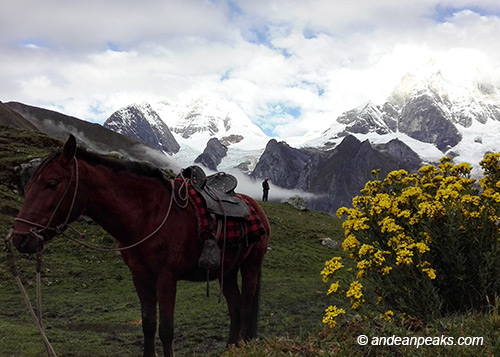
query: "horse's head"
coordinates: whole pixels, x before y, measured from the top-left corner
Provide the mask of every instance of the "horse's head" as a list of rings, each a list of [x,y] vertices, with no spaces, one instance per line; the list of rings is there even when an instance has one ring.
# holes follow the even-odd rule
[[[12,241],[18,250],[23,253],[35,253],[44,249],[45,243],[64,230],[69,222],[74,220],[83,212],[83,198],[78,195],[79,186],[78,181],[78,163],[75,157],[76,149],[76,140],[71,134],[62,149],[45,159],[36,170],[28,184],[23,205],[15,221],[12,236]]]

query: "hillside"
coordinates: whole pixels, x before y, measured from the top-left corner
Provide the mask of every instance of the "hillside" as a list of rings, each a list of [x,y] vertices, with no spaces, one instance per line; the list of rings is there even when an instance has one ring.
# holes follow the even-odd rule
[[[20,114],[12,110],[7,106],[4,103],[0,102],[0,125],[2,125],[14,127],[24,129],[36,130],[36,127],[27,120]]]
[[[65,141],[70,133],[74,135],[80,144],[97,152],[105,153],[112,152],[116,152],[122,155],[138,161],[147,161],[164,168],[172,168],[175,164],[166,158],[161,152],[155,150],[143,143],[120,134],[106,128],[99,124],[89,122],[57,112],[16,102],[8,102],[5,105],[10,111],[23,118],[43,133],[52,137]]]

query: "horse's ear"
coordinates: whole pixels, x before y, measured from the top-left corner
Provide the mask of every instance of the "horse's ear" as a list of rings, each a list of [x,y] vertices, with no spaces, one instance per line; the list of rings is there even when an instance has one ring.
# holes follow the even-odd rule
[[[71,134],[70,135],[68,139],[65,143],[62,150],[63,156],[64,159],[68,162],[73,159],[75,155],[77,146],[75,137]]]

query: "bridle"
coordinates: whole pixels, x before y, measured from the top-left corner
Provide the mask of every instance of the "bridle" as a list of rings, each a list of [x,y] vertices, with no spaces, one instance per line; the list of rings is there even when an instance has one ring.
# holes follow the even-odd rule
[[[56,235],[63,233],[68,226],[68,223],[73,211],[78,191],[79,179],[78,160],[74,156],[71,161],[74,163],[70,179],[50,218],[45,225],[16,216],[15,221],[25,223],[31,226],[30,230],[27,232],[12,230],[12,233],[19,235],[30,235],[35,237],[43,243],[49,240],[42,233],[46,231],[52,231],[56,233]],[[71,205],[65,220],[62,224],[52,227],[51,224],[62,203],[70,191],[70,187],[74,178],[75,180],[75,188],[72,197]]]

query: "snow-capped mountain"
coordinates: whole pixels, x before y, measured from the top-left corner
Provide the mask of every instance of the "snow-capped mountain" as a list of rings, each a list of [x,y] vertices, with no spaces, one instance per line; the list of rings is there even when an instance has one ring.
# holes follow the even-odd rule
[[[181,148],[171,133],[168,127],[148,103],[142,104],[136,104],[128,106],[117,111],[108,118],[104,124],[105,127],[119,133],[147,144],[153,148],[169,154],[177,153]]]
[[[130,119],[131,116],[144,118],[151,124],[151,128],[160,128],[162,136],[166,127],[172,137],[180,147],[177,151],[169,151],[174,160],[182,167],[192,165],[196,158],[203,153],[209,140],[214,138],[227,147],[227,152],[217,167],[218,170],[228,171],[235,167],[245,168],[248,172],[252,170],[270,138],[263,133],[261,129],[252,122],[240,107],[235,104],[212,95],[204,95],[199,97],[189,98],[174,104],[165,101],[154,103],[146,103],[139,105],[132,105],[117,111],[107,120],[105,126],[124,134],[130,133],[133,137],[140,140],[141,130],[137,128],[137,122]]]
[[[379,105],[369,102],[342,114],[321,136],[309,141],[305,145],[318,147],[325,145],[329,147],[335,146],[348,134],[352,134],[363,140],[368,139],[373,143],[384,143],[394,138],[402,140],[421,156],[424,161],[435,161],[446,154],[455,158],[456,162],[468,162],[474,165],[478,163],[487,151],[500,151],[500,88],[480,82],[456,83],[445,78],[437,68],[431,66],[422,72],[407,74],[384,103]]]

